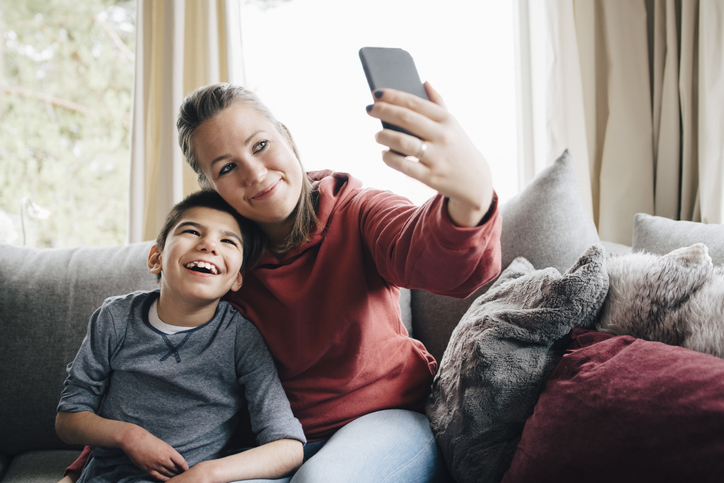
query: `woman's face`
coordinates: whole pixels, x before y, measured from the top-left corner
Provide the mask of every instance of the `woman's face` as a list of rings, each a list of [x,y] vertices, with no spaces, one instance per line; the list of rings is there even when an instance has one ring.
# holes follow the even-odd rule
[[[288,137],[279,132],[265,116],[253,108],[238,104],[224,109],[197,129],[191,139],[191,144],[204,174],[214,189],[243,216],[258,223],[274,242],[285,237],[288,229],[286,223],[300,198],[303,176],[301,164],[295,155]]]

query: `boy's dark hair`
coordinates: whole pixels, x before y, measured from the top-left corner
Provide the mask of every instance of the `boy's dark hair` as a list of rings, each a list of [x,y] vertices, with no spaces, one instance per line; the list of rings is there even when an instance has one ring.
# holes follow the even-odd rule
[[[189,210],[200,207],[214,209],[232,215],[239,225],[241,231],[243,247],[243,257],[240,273],[250,270],[258,263],[262,256],[266,245],[263,234],[259,228],[252,222],[243,217],[214,190],[204,189],[193,193],[172,207],[158,236],[156,242],[159,252],[163,252],[169,234]],[[161,272],[157,278],[161,279]]]

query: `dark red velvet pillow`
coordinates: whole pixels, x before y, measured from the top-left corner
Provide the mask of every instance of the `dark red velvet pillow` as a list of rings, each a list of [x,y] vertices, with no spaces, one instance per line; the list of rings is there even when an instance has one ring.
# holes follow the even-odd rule
[[[724,482],[724,360],[686,349],[624,336],[615,337],[604,333],[575,329],[569,350],[552,373],[531,417],[527,421],[510,468],[503,478],[503,483],[534,482]]]

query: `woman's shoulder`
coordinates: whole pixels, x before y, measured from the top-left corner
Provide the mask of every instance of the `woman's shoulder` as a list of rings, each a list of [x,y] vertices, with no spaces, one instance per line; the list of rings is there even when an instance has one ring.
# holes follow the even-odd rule
[[[362,181],[347,173],[328,170],[307,172],[307,175],[318,197],[318,206],[317,215],[322,226],[326,225],[332,213],[337,212],[350,204],[363,190]]]
[[[376,197],[383,197],[399,198],[406,201],[408,200],[387,190],[382,190],[364,186],[361,180],[348,173],[329,170],[321,170],[319,171],[311,171],[306,174],[315,190],[319,193],[321,203],[333,203],[338,207],[353,200],[360,201]]]
[[[307,175],[314,188],[320,192],[336,194],[352,189],[358,189],[362,187],[362,182],[350,174],[343,172],[338,172],[328,169],[323,170],[309,171]]]

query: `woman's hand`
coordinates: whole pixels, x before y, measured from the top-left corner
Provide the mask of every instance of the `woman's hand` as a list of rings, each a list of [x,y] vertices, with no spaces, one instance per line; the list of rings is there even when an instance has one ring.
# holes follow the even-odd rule
[[[488,163],[469,138],[457,121],[448,111],[440,95],[426,81],[425,86],[430,102],[411,94],[391,89],[380,89],[374,92],[375,102],[368,111],[371,116],[400,127],[418,136],[422,139],[392,130],[384,129],[376,134],[376,141],[390,149],[382,154],[384,162],[391,167],[429,186],[449,198],[448,211],[453,221],[460,226],[476,226],[489,209],[493,198],[492,177]]]

